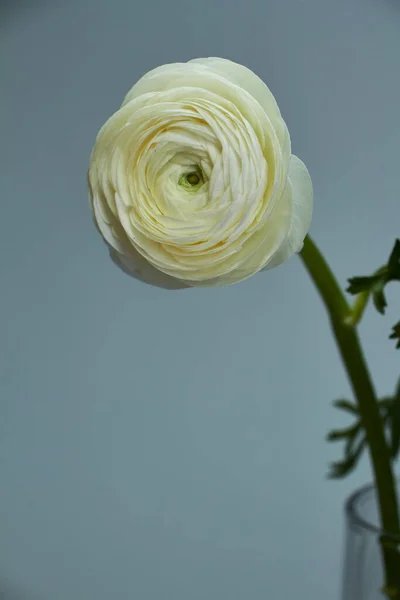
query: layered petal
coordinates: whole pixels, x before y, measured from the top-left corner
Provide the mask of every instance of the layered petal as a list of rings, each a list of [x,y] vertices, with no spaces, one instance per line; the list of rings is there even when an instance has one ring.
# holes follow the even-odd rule
[[[155,268],[138,253],[133,253],[128,257],[119,253],[112,248],[110,248],[110,256],[114,263],[123,271],[127,274],[141,281],[154,286],[170,290],[183,289],[189,287],[188,285],[175,278],[169,276]]]
[[[313,207],[313,190],[311,178],[307,169],[303,162],[297,157],[292,154],[289,169],[289,175],[287,185],[290,190],[292,197],[291,221],[288,233],[282,244],[271,260],[267,263],[264,269],[275,267],[283,263],[295,253],[299,252],[302,248],[304,240],[309,230],[311,224]]]
[[[242,65],[234,62],[227,59],[215,57],[194,59],[188,64],[200,64],[220,75],[249,93],[260,105],[270,120],[276,131],[277,135],[281,142],[282,146],[287,143],[288,131],[276,101],[272,93],[267,86],[253,71]]]
[[[97,227],[109,247],[112,258],[124,271],[148,283],[170,289],[194,286],[230,284],[245,279],[261,269],[276,266],[300,248],[310,223],[312,208],[312,184],[303,163],[290,155],[290,137],[273,95],[262,81],[247,68],[224,59],[210,58],[161,66],[144,75],[128,93],[121,107],[101,128],[92,153],[89,171],[89,186],[92,211]]]

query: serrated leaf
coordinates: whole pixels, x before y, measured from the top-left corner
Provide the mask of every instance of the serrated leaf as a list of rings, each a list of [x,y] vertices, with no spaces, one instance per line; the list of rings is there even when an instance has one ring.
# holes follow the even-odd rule
[[[348,438],[345,444],[344,453],[344,457],[349,457],[353,455],[355,451],[362,439],[363,435],[363,431],[361,427],[360,428],[356,435],[351,438]]]
[[[381,279],[381,275],[376,274],[371,276],[367,276],[353,277],[348,279],[349,286],[346,291],[354,295],[358,294],[362,292],[372,292],[373,288]]]
[[[382,314],[384,314],[387,305],[387,301],[384,292],[385,281],[379,281],[378,283],[374,284],[372,293],[373,299],[374,304],[377,310]]]
[[[337,408],[358,416],[359,412],[357,406],[349,401],[345,399],[338,399],[333,402],[333,405]]]
[[[339,399],[334,401],[334,406],[351,414],[356,420],[352,425],[346,428],[333,430],[328,433],[327,440],[331,442],[340,441],[345,441],[344,454],[344,460],[332,463],[329,477],[336,478],[344,476],[353,469],[356,463],[365,443],[365,439],[359,439],[362,432],[362,424],[357,406],[353,403],[345,399]]]
[[[399,452],[400,448],[400,384],[398,387],[395,396],[394,396],[390,412],[391,441],[392,458],[396,458]]]
[[[349,438],[354,438],[357,434],[361,428],[361,423],[357,422],[356,424],[348,428],[337,430],[333,430],[328,433],[327,437],[327,441],[340,441]]]
[[[379,400],[379,406],[381,415],[385,430],[385,434],[387,434],[387,442],[390,449],[391,457],[396,458],[400,450],[400,378],[395,392],[393,396],[383,398]]]
[[[396,348],[400,348],[400,321],[394,325],[392,329],[392,332],[389,337],[391,339],[397,339]]]
[[[388,274],[391,279],[400,279],[400,239],[396,239],[395,243],[388,261]]]
[[[387,264],[382,267],[370,276],[355,277],[348,279],[349,285],[347,289],[349,293],[357,295],[361,293],[367,293],[372,295],[373,301],[376,308],[381,314],[384,314],[387,302],[384,290],[386,285],[390,282],[395,280],[400,281],[400,239],[396,239],[394,246],[392,250]]]
[[[360,441],[357,447],[351,455],[347,456],[341,461],[335,462],[331,464],[331,469],[328,475],[331,478],[341,478],[346,476],[354,469],[358,462],[360,458],[365,445],[365,437],[360,440]]]

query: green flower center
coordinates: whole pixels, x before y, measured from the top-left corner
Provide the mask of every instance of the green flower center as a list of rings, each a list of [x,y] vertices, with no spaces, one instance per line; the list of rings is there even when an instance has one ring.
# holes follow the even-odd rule
[[[184,173],[179,177],[178,185],[188,191],[197,191],[204,183],[204,179],[201,171],[198,167],[196,169],[186,173]]]
[[[191,173],[189,173],[186,178],[187,182],[191,185],[194,186],[198,184],[200,180],[200,179],[199,175],[195,172]]]

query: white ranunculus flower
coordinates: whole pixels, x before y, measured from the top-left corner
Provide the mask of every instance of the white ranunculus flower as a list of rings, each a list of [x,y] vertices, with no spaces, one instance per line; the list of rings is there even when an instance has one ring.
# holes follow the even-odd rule
[[[311,221],[313,198],[311,179],[304,164],[291,154],[289,134],[273,95],[262,81],[246,67],[221,58],[205,58],[158,67],[144,75],[128,93],[120,109],[107,121],[98,134],[91,158],[89,176],[91,204],[95,221],[110,250],[112,258],[123,270],[148,283],[167,288],[225,285],[240,281],[263,269],[276,266],[301,249]]]

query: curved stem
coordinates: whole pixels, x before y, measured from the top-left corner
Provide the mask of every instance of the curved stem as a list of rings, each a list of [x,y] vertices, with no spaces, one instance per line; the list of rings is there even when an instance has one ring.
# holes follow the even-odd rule
[[[340,354],[358,404],[359,411],[366,434],[377,490],[382,528],[388,534],[400,534],[400,523],[394,475],[392,468],[390,454],[385,435],[379,409],[378,401],[355,328],[347,323],[353,314],[332,272],[324,258],[312,240],[307,236],[300,254],[305,266],[318,290],[327,309]],[[394,586],[400,586],[398,564],[393,567],[392,561],[386,556],[384,551],[387,589]],[[398,593],[394,598],[400,598],[400,587],[397,587]]]
[[[351,313],[346,319],[346,324],[350,326],[356,326],[360,322],[365,309],[368,303],[370,295],[369,291],[364,291],[357,295],[352,308]]]
[[[324,303],[331,318],[343,321],[351,314],[351,309],[332,271],[317,247],[308,235],[306,237],[300,255]]]

